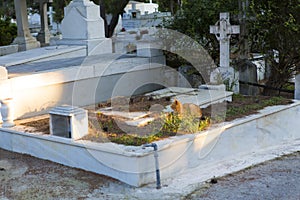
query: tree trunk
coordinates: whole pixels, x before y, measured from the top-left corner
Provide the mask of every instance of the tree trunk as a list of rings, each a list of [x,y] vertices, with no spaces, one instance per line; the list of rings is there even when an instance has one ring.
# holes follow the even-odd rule
[[[106,10],[104,2],[104,0],[99,0],[100,13],[100,17],[104,20],[104,23],[105,35],[107,38],[108,34],[108,25],[106,17]]]
[[[105,31],[105,37],[109,38],[113,36],[114,31],[118,23],[119,17],[119,15],[123,14],[124,9],[128,3],[129,1],[130,0],[125,0],[115,1],[114,5],[114,9],[116,9],[112,11],[112,18],[109,24],[108,23],[106,17],[106,10],[104,0],[99,0],[100,12],[101,17],[104,21]]]
[[[108,35],[105,37],[112,37],[114,33],[114,31],[118,23],[119,18],[119,14],[114,14],[112,17],[112,18],[109,25],[108,26]]]
[[[170,10],[173,16],[174,12],[174,1],[172,0],[170,0]]]

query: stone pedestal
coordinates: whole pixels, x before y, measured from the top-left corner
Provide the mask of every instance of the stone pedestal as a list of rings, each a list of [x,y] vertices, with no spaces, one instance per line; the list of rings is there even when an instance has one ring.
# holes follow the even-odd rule
[[[149,57],[162,56],[163,54],[163,53],[159,46],[155,44],[155,41],[141,40],[143,41],[139,41],[136,43],[137,47],[137,56],[140,57]]]
[[[16,14],[17,26],[18,33],[17,36],[13,42],[13,44],[18,44],[19,46],[19,51],[23,51],[35,48],[40,47],[40,43],[33,37],[31,35],[28,26],[27,8],[26,1],[24,0],[14,0]]]
[[[226,86],[226,90],[228,91],[232,91],[235,93],[239,93],[239,73],[236,71],[231,67],[219,67],[211,73],[210,78],[210,82],[213,84],[225,84]]]
[[[298,100],[300,100],[300,74],[297,74],[295,78],[295,97],[294,98]]]
[[[68,138],[73,139],[79,139],[83,137],[88,134],[88,118],[87,111],[83,109],[77,107],[69,106],[60,106],[54,108],[49,112],[50,114],[50,134],[56,136]]]
[[[0,81],[3,80],[9,79],[8,78],[8,73],[6,68],[1,66],[0,67]]]
[[[2,122],[2,127],[5,128],[9,128],[15,126],[14,121],[13,123],[14,118],[14,114],[13,99],[10,98],[6,98],[8,99],[0,100],[1,106],[1,115],[3,123]]]
[[[111,39],[105,38],[104,23],[103,19],[100,16],[100,11],[99,7],[92,2],[88,0],[73,0],[65,9],[65,16],[62,22],[61,26],[63,38],[58,44],[71,45],[87,45],[87,55],[92,55],[108,53],[112,53],[112,43]]]

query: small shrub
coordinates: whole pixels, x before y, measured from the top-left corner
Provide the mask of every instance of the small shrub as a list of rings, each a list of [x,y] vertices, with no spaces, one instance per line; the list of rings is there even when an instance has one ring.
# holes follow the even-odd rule
[[[11,44],[16,36],[17,36],[17,27],[16,25],[11,23],[9,18],[5,18],[7,19],[0,19],[0,46],[3,46]]]
[[[210,118],[205,118],[200,120],[199,118],[192,116],[187,116],[184,118],[179,117],[178,114],[174,113],[170,113],[164,117],[162,121],[163,125],[161,131],[164,134],[174,134],[179,133],[184,134],[195,133],[203,130],[207,128],[210,124]]]
[[[161,131],[164,133],[169,133],[167,134],[173,133],[177,133],[177,132],[179,128],[180,124],[182,121],[178,115],[174,113],[168,113],[170,114],[163,115],[162,118],[162,127]]]

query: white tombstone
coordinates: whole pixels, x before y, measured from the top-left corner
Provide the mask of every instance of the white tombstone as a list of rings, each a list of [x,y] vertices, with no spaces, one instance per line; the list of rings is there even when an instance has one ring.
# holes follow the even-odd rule
[[[219,25],[210,26],[210,32],[211,34],[215,34],[220,43],[220,67],[218,68],[217,75],[218,73],[222,77],[223,81],[228,82],[230,88],[231,87],[232,87],[233,91],[237,93],[238,93],[239,89],[238,80],[238,73],[231,67],[230,66],[230,38],[232,34],[236,34],[240,33],[240,26],[234,26],[230,25],[229,13],[220,13],[220,18],[217,24],[219,23]],[[211,80],[210,81],[214,83],[219,78],[214,75],[215,76],[211,76]]]
[[[6,68],[1,66],[0,67],[0,80],[4,80],[8,79],[8,73]]]
[[[56,136],[73,139],[79,139],[83,137],[88,134],[88,117],[87,110],[82,109],[77,107],[69,106],[61,106],[53,108],[49,113],[50,113],[50,134]]]
[[[112,43],[111,39],[105,38],[104,21],[100,16],[100,11],[99,6],[95,4],[89,0],[74,0],[64,9],[65,15],[61,25],[63,40],[58,43],[60,44],[73,45],[87,45],[87,55],[93,55],[107,53],[112,53]]]
[[[295,95],[294,93],[295,97],[294,98],[298,100],[300,100],[300,74],[297,74],[295,78]]]

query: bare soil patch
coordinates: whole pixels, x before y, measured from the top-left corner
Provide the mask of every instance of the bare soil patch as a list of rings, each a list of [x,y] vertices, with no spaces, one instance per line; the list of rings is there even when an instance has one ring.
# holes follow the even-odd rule
[[[139,145],[155,141],[164,138],[180,134],[185,134],[186,132],[161,131],[164,123],[164,119],[158,116],[160,114],[154,112],[154,115],[157,115],[153,122],[143,127],[134,127],[126,125],[123,119],[119,117],[109,116],[97,113],[93,110],[89,110],[89,134],[82,139],[98,142],[106,142],[110,141],[128,145]],[[284,105],[292,103],[292,100],[281,97],[255,96],[251,96],[233,95],[233,102],[226,102],[212,105],[202,110],[203,115],[202,120],[208,120],[212,124],[224,121],[229,121],[249,115],[257,113],[257,112],[267,106],[280,105]],[[129,106],[124,109],[131,112],[140,111],[148,111],[156,105],[160,105],[164,107],[171,104],[170,97],[155,99],[153,97],[145,96],[134,96],[129,99]],[[37,131],[49,134],[49,118],[39,120],[25,123],[20,125],[32,127]],[[97,105],[95,110],[111,106],[111,102],[104,103],[100,103]],[[120,107],[120,111],[124,108]]]

